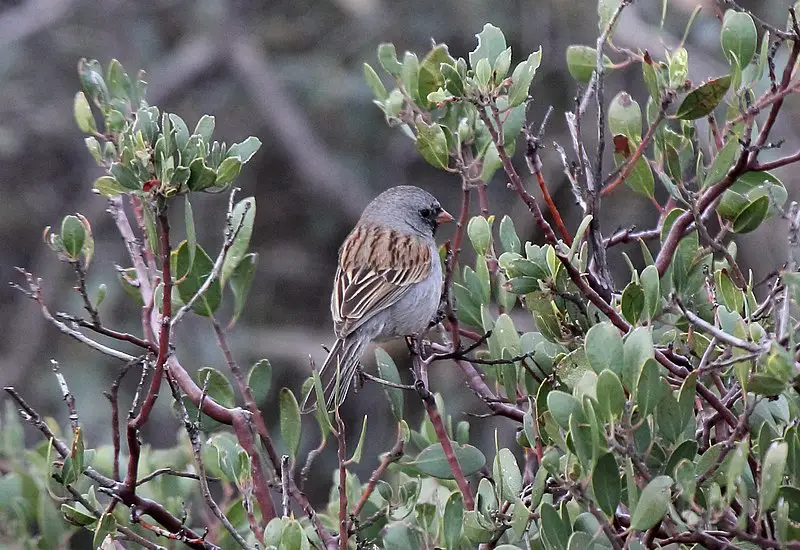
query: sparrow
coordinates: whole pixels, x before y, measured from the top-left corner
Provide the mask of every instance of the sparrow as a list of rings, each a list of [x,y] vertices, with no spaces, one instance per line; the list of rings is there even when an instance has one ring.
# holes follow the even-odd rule
[[[331,310],[336,340],[319,372],[327,410],[331,412],[343,403],[352,384],[362,355],[369,343],[417,334],[428,328],[438,309],[443,285],[443,270],[434,237],[439,225],[454,219],[429,192],[414,186],[396,186],[381,193],[367,205],[357,223],[340,248],[331,301]],[[316,408],[316,394],[312,388],[303,400],[302,409],[308,413]]]

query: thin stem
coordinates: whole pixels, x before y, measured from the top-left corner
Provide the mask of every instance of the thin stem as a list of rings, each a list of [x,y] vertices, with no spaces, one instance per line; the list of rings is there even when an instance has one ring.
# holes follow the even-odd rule
[[[338,485],[339,505],[339,514],[338,518],[339,528],[339,550],[347,550],[348,542],[348,533],[346,479],[347,471],[346,466],[347,462],[345,434],[345,426],[340,416],[338,407],[335,412],[337,427],[336,437],[338,442],[338,461],[339,481]]]
[[[157,220],[161,253],[161,265],[163,281],[163,291],[161,324],[158,340],[158,353],[149,387],[141,408],[137,416],[129,420],[127,428],[127,439],[129,451],[129,459],[127,472],[124,483],[126,490],[135,494],[141,445],[138,435],[139,430],[147,421],[158,397],[165,366],[170,350],[170,323],[172,312],[172,302],[171,298],[173,283],[171,273],[171,249],[169,220],[167,214],[166,207],[162,205],[157,216]]]

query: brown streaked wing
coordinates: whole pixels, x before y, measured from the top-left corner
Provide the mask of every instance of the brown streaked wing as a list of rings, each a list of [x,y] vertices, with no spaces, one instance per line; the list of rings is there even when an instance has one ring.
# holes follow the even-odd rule
[[[341,249],[339,265],[335,278],[331,307],[337,337],[343,338],[375,314],[399,300],[411,284],[424,280],[430,272],[431,258],[430,248],[418,238],[391,230],[383,230],[373,227],[357,227],[346,240]]]

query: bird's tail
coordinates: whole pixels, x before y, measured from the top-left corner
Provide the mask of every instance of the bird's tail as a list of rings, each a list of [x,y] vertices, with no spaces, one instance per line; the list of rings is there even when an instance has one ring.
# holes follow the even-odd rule
[[[356,373],[360,357],[367,344],[356,339],[349,341],[342,339],[337,339],[318,374],[322,385],[326,408],[330,413],[343,403],[352,384]],[[315,410],[317,406],[317,396],[313,385],[304,398],[301,408],[304,414]]]

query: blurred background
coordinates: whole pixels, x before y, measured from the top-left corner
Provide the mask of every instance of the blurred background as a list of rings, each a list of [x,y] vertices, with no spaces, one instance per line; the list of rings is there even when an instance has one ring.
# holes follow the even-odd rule
[[[107,282],[108,295],[100,310],[106,325],[138,334],[138,312],[116,282],[114,264],[127,266],[120,240],[99,196],[91,194],[91,184],[101,173],[90,157],[72,117],[72,101],[78,86],[76,63],[82,57],[99,59],[103,65],[117,57],[131,75],[141,68],[148,72],[150,104],[181,115],[191,127],[204,112],[216,115],[216,135],[230,143],[255,134],[264,145],[238,178],[241,196],[256,196],[257,218],[251,250],[261,254],[257,274],[244,315],[230,335],[236,356],[245,368],[265,356],[273,365],[272,390],[260,399],[269,423],[277,423],[276,392],[284,385],[296,391],[309,371],[309,354],[319,365],[326,355],[320,345],[333,343],[328,303],[338,247],[368,200],[390,185],[415,184],[432,191],[451,212],[457,212],[460,180],[426,165],[407,138],[385,124],[362,78],[362,62],[377,65],[376,46],[385,40],[424,56],[432,40],[449,43],[451,55],[466,57],[486,21],[503,29],[517,61],[542,45],[545,56],[533,84],[529,119],[538,123],[549,105],[555,108],[545,141],[567,143],[563,112],[570,109],[578,89],[565,68],[564,49],[574,43],[594,45],[597,34],[595,3],[584,0],[436,0],[272,0],[260,3],[231,0],[104,0],[0,0],[0,288],[0,385],[15,385],[37,409],[66,423],[67,416],[48,359],[56,358],[70,383],[91,446],[110,441],[109,408],[102,396],[119,366],[61,334],[45,322],[35,304],[5,283],[20,280],[13,266],[24,267],[43,279],[44,294],[53,311],[81,312],[71,270],[42,245],[42,229],[77,211],[90,219],[97,244],[88,282],[91,290]],[[648,49],[656,59],[679,42],[696,0],[672,0],[660,33],[661,0],[639,0],[622,15],[615,41],[622,47]],[[367,452],[358,472],[374,469],[374,455],[392,446],[394,423],[381,391],[370,386],[347,402],[345,418],[355,439],[362,414],[370,411]],[[688,36],[690,78],[695,82],[728,73],[718,40],[720,7],[708,0]],[[742,264],[753,269],[757,280],[781,264],[785,255],[783,221],[774,219],[771,226],[739,241]],[[179,360],[192,371],[208,365],[226,370],[207,323],[191,318],[178,331]],[[655,223],[656,211],[646,199],[619,192],[603,202],[605,233],[633,224],[645,229]],[[454,421],[465,418],[460,411],[484,412],[449,365],[440,362],[432,371],[432,389],[444,393]],[[211,254],[221,244],[225,198],[207,195],[193,201],[199,240]],[[521,237],[538,242],[534,224],[497,173],[489,187],[491,212],[511,214]],[[557,156],[549,147],[543,155],[545,176],[570,228],[577,227],[579,213],[564,181]],[[165,391],[143,437],[155,447],[173,445],[179,426],[171,416]],[[638,65],[611,74],[606,83],[606,101],[624,89],[646,104]],[[490,419],[472,420],[473,439],[488,443],[498,426],[502,444],[515,436],[511,423]],[[787,0],[757,0],[741,3],[780,27],[786,19]],[[796,150],[800,136],[790,122],[799,102],[791,97],[773,136],[785,139],[785,151]],[[304,434],[303,451],[316,446],[316,429],[311,419]],[[403,344],[386,347],[402,367],[407,356]],[[798,197],[791,174],[780,173],[793,199]],[[128,376],[123,403],[128,404],[136,376]],[[520,328],[531,329],[531,318],[518,311]],[[325,469],[336,459],[331,449],[319,461]],[[628,277],[623,266],[618,283]],[[407,395],[407,407],[418,401]]]

